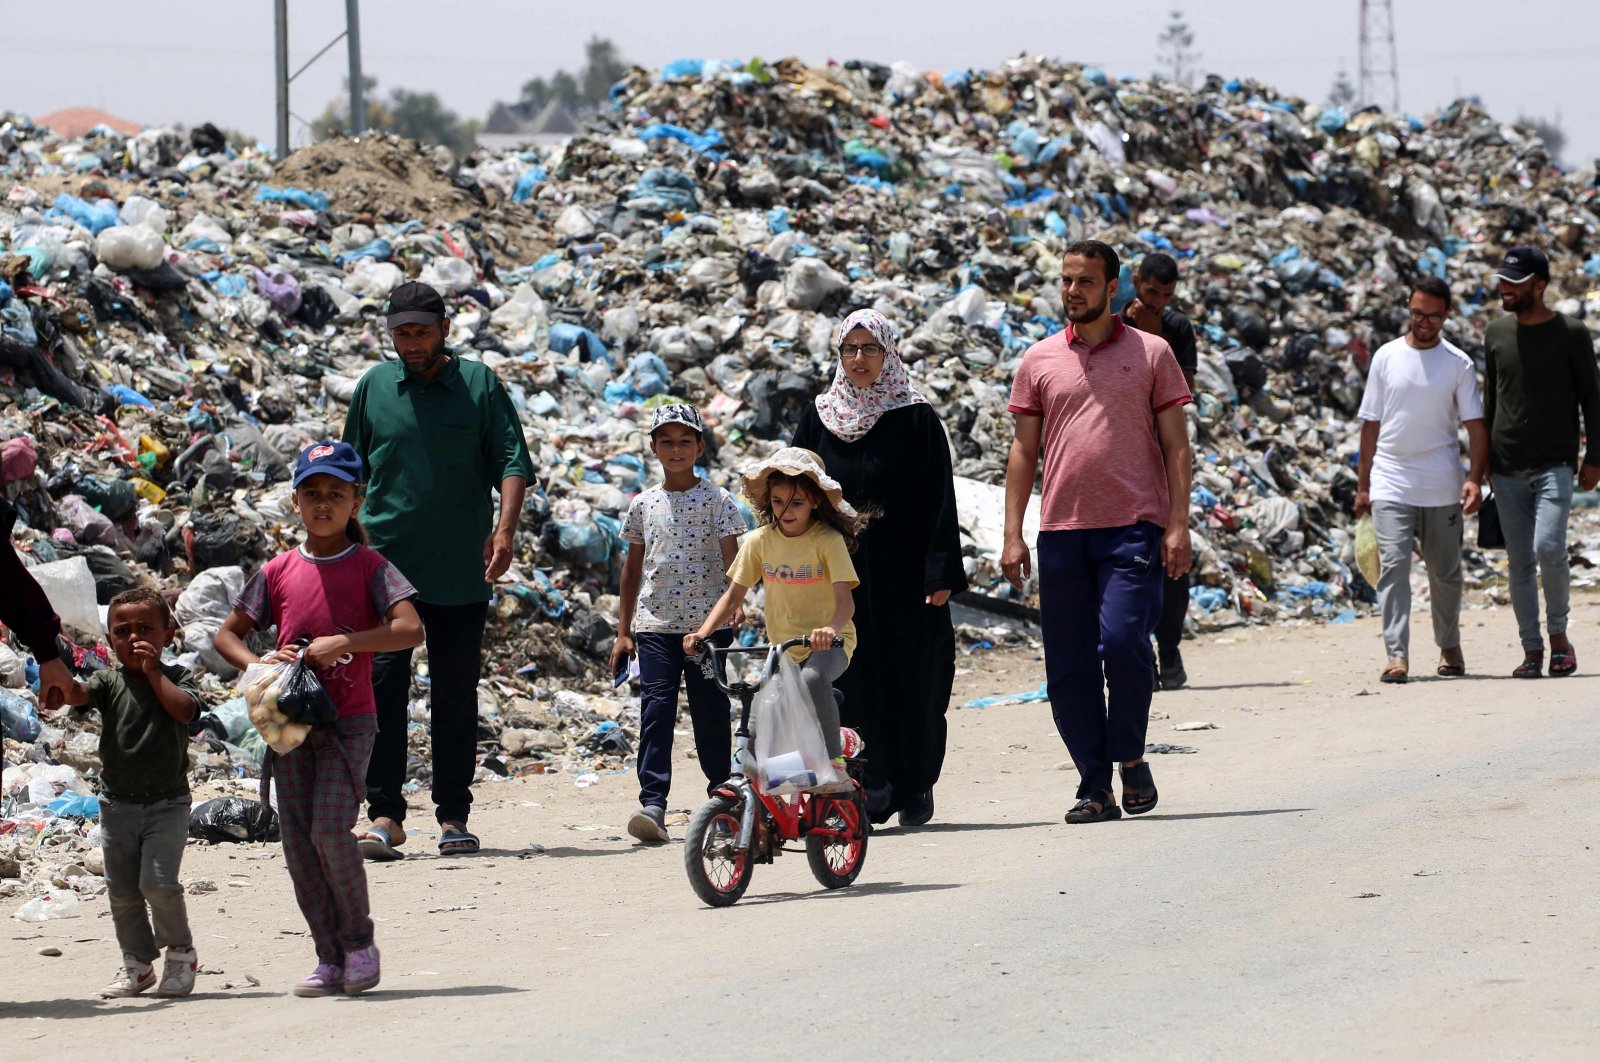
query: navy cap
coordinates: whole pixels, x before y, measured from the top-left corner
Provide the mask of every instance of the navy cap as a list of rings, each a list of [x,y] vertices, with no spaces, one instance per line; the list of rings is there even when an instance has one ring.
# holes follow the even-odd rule
[[[406,282],[392,290],[383,310],[386,326],[391,330],[401,325],[410,323],[430,325],[437,323],[447,315],[447,309],[443,297],[431,286],[418,282]]]
[[[351,483],[360,483],[362,479],[363,465],[360,457],[353,447],[343,442],[319,442],[306,447],[299,455],[291,486],[297,487],[306,479],[317,474],[327,474]]]
[[[1501,266],[1494,275],[1495,279],[1515,284],[1524,282],[1533,276],[1549,282],[1550,277],[1548,258],[1541,250],[1528,246],[1519,246],[1509,249]]]

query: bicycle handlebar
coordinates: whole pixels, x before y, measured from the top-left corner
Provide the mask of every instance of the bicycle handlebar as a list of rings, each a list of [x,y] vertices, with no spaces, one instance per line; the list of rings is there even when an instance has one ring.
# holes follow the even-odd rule
[[[809,646],[810,637],[797,637],[778,644],[718,647],[711,645],[703,639],[697,640],[703,673],[726,693],[734,693],[737,687],[746,687],[758,691],[770,678],[779,656],[791,649]],[[721,668],[717,666],[717,654],[754,653],[767,652],[767,659],[759,681],[752,686],[748,683],[729,683],[724,680]],[[844,640],[836,636],[832,641],[831,648],[843,648]]]

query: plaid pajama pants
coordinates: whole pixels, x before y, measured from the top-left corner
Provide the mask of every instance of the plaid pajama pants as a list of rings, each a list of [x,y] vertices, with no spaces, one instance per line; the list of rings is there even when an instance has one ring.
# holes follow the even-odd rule
[[[302,745],[275,760],[272,777],[278,788],[278,809],[284,856],[298,903],[313,938],[319,962],[343,966],[345,953],[372,945],[374,932],[363,859],[353,832],[365,789],[365,776],[377,729],[376,717],[370,714],[341,719],[334,727],[317,726]]]

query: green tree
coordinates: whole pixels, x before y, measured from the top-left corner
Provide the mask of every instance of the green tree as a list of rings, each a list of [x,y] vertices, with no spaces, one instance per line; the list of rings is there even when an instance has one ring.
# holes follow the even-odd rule
[[[510,106],[524,118],[532,118],[554,100],[577,110],[595,110],[608,99],[610,88],[626,74],[629,64],[622,57],[616,44],[608,38],[592,36],[585,46],[585,63],[576,73],[563,69],[547,77],[535,77],[522,84],[517,101]]]
[[[1541,138],[1552,160],[1561,162],[1564,149],[1568,140],[1567,135],[1562,127],[1559,115],[1554,120],[1527,116],[1519,116],[1517,124],[1528,128]]]
[[[1347,70],[1341,60],[1334,83],[1330,90],[1327,101],[1329,106],[1342,108],[1347,111],[1357,108],[1357,90],[1351,81]]]
[[[422,143],[443,144],[463,155],[476,148],[475,128],[468,128],[456,113],[446,108],[435,93],[422,93],[396,88],[391,94],[387,106],[390,122],[386,128],[400,135]]]
[[[1195,36],[1185,19],[1181,10],[1175,9],[1170,12],[1169,23],[1158,38],[1158,73],[1172,81],[1187,87],[1192,86],[1201,56],[1194,50]]]

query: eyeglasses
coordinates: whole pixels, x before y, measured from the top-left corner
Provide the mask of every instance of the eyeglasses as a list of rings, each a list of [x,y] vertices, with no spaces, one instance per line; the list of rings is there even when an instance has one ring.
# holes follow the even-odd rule
[[[842,344],[840,348],[841,357],[847,359],[858,356],[870,359],[882,358],[885,353],[885,348],[878,344],[872,343],[864,344]]]
[[[1415,322],[1421,324],[1425,324],[1442,325],[1447,316],[1445,313],[1425,314],[1412,310],[1410,312],[1410,319]]]

